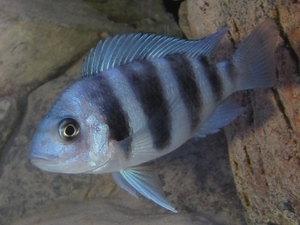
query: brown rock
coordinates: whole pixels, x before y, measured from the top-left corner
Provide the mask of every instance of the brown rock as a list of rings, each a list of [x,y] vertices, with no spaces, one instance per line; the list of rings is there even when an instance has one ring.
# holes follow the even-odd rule
[[[187,1],[182,4],[180,11],[180,24],[185,34],[190,38],[204,36],[217,30],[227,25],[230,30],[230,35],[235,43],[240,42],[249,34],[253,27],[266,17],[276,18],[282,39],[276,52],[278,76],[278,86],[272,89],[249,91],[238,94],[237,98],[248,107],[247,113],[226,128],[226,134],[228,141],[231,166],[234,176],[239,196],[249,215],[251,224],[298,224],[300,220],[300,149],[299,145],[300,129],[300,123],[299,102],[300,98],[299,77],[299,57],[300,53],[299,42],[300,32],[299,3],[290,1],[240,1],[236,0],[226,1]]]
[[[0,98],[0,148],[1,150],[4,146],[15,125],[17,117],[17,113],[16,102],[14,98],[9,96],[4,97]]]
[[[228,157],[227,143],[223,131],[217,134],[208,136],[204,139],[192,139],[171,154],[158,159],[155,164],[159,169],[158,174],[164,185],[164,189],[168,196],[168,198],[180,213],[184,213],[205,215],[220,224],[241,225],[246,224],[245,220],[247,216],[239,200],[236,195],[236,191],[231,172]]]
[[[191,218],[191,215],[177,214],[166,213],[164,214],[155,212],[140,201],[136,199],[131,199],[128,202],[128,198],[120,196],[114,196],[116,197],[105,199],[99,199],[87,201],[79,201],[72,203],[57,203],[29,217],[17,220],[13,225],[51,225],[55,224],[72,225],[87,225],[91,224],[112,225],[116,224],[133,225],[164,225],[168,224],[177,225],[218,225],[200,216]]]
[[[35,20],[33,21],[8,21],[1,29],[0,40],[1,38],[0,47],[1,55],[0,59],[1,63],[0,68],[0,96],[6,94],[22,95],[32,89],[55,76],[58,70],[76,60],[90,48],[91,42],[95,42],[99,38],[96,31],[83,28],[66,27],[48,22],[48,21]]]

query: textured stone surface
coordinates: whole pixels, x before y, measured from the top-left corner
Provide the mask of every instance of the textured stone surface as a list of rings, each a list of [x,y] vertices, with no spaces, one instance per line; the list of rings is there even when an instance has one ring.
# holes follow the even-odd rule
[[[250,218],[249,224],[300,224],[300,149],[299,145],[300,131],[300,123],[299,102],[300,98],[299,77],[299,57],[300,19],[299,15],[300,5],[297,1],[239,1],[235,0],[227,1],[186,1],[182,5],[180,11],[180,24],[185,34],[190,38],[195,38],[213,32],[227,25],[230,30],[231,42],[235,45],[240,42],[249,34],[253,27],[266,17],[274,18],[280,30],[279,46],[276,52],[277,61],[276,65],[278,72],[278,87],[267,90],[246,91],[237,95],[237,99],[249,109],[238,121],[227,127],[226,134],[228,141],[231,166],[233,171],[237,189],[240,198],[247,211]],[[222,45],[221,48],[227,49]]]
[[[221,224],[235,224],[239,225],[246,224],[246,220],[247,216],[242,206],[236,197],[236,191],[229,164],[227,144],[223,132],[206,137],[205,139],[192,139],[177,150],[171,154],[161,158],[156,161],[155,166],[159,168],[158,173],[164,185],[164,189],[170,200],[180,213],[188,213],[204,215],[210,218],[214,218],[215,221]]]
[[[17,118],[17,113],[16,102],[14,98],[9,96],[4,97],[0,98],[0,148],[1,150],[4,146],[15,125]]]
[[[20,219],[12,224],[17,225],[51,225],[55,224],[74,225],[96,224],[107,225],[121,224],[128,225],[139,225],[143,224],[152,225],[164,225],[168,224],[177,225],[217,225],[216,223],[212,222],[205,218],[199,216],[195,216],[180,214],[162,214],[154,212],[151,208],[147,207],[136,200],[129,201],[123,197],[118,196],[108,199],[101,199],[81,202],[77,204],[58,203],[50,207],[46,210],[40,212],[40,213],[27,218]],[[131,205],[137,206],[135,208]]]
[[[76,60],[90,48],[91,42],[95,42],[99,38],[96,30],[91,30],[84,28],[80,28],[68,27],[56,24],[43,20],[19,20],[19,18],[15,18],[4,22],[7,22],[0,27],[1,31],[0,36],[1,41],[0,46],[1,54],[0,59],[1,63],[0,78],[0,96],[6,94],[22,95],[32,89],[37,87],[38,85],[55,76],[58,70]],[[2,17],[2,21],[8,19]]]

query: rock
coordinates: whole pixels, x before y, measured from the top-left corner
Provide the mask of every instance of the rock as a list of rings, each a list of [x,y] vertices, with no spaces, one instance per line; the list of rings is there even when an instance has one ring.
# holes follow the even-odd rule
[[[281,37],[276,53],[277,60],[276,65],[278,73],[278,87],[271,89],[248,91],[236,95],[237,99],[248,108],[247,112],[235,122],[226,128],[226,132],[229,148],[230,160],[238,194],[249,215],[249,224],[298,224],[300,220],[300,194],[299,190],[300,182],[300,170],[299,146],[300,128],[299,123],[300,119],[299,108],[300,93],[299,82],[299,56],[300,52],[299,43],[300,21],[299,14],[300,6],[297,2],[277,1],[268,2],[262,1],[241,1],[233,0],[225,2],[217,1],[193,1],[187,0],[181,4],[180,14],[180,25],[187,37],[192,38],[198,38],[214,32],[225,26],[229,27],[231,38],[234,43],[239,43],[253,30],[254,26],[267,17],[275,18]],[[221,50],[227,49],[222,45]]]
[[[190,215],[168,213],[164,214],[158,213],[145,206],[135,199],[128,201],[128,199],[120,196],[115,196],[114,198],[93,200],[73,203],[58,203],[34,215],[27,218],[20,219],[12,225],[50,225],[54,224],[77,225],[98,224],[100,220],[102,225],[112,225],[116,224],[133,225],[164,225],[168,224],[177,225],[183,225],[181,224],[190,225],[194,224],[201,225],[217,225],[217,224],[203,217],[197,216],[192,219]],[[193,220],[197,217],[197,221]]]
[[[8,138],[11,133],[12,129],[15,124],[17,116],[16,114],[17,114],[16,102],[14,98],[9,96],[4,97],[0,98],[0,149],[2,149],[8,140]]]
[[[1,26],[0,45],[1,54],[0,88],[0,96],[6,94],[13,94],[17,96],[24,95],[44,82],[56,76],[59,71],[75,61],[91,47],[91,43],[95,42],[99,38],[96,30],[90,30],[84,27],[78,28],[64,26],[37,19],[24,21],[16,19],[5,21],[4,26]],[[3,18],[4,21],[8,18]]]
[[[126,23],[130,26],[135,26],[142,31],[147,32],[151,32],[153,29],[157,32],[166,34],[171,32],[175,36],[174,31],[177,31],[177,24],[173,23],[173,19],[171,14],[165,13],[166,10],[164,6],[163,1],[158,0],[154,1],[144,1],[142,2],[138,0],[118,0],[102,1],[86,0],[86,2],[103,15],[107,15],[110,20],[119,23]],[[143,27],[142,23],[143,24],[148,24],[148,26]],[[156,27],[151,28],[151,24],[155,25]]]
[[[180,213],[184,213],[205,215],[209,218],[211,218],[219,224],[241,225],[246,224],[246,220],[247,216],[244,211],[240,202],[236,195],[236,191],[230,168],[226,139],[225,139],[223,131],[214,135],[211,135],[203,139],[193,139],[189,141],[174,152],[157,160],[154,166],[159,169],[158,174],[164,185],[164,190],[172,204]]]

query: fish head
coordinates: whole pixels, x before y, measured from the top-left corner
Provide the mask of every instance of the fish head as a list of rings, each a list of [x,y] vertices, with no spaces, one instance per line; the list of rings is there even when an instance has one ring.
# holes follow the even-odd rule
[[[109,128],[105,123],[95,106],[85,99],[84,94],[79,94],[82,90],[66,90],[55,103],[39,125],[33,137],[31,144],[31,148],[28,157],[33,165],[43,170],[51,172],[68,173],[87,173],[105,166],[110,159],[112,154],[108,147]]]

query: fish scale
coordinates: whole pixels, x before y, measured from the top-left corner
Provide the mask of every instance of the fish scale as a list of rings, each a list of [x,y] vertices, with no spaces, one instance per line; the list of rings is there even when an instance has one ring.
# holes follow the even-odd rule
[[[118,35],[99,42],[95,49],[91,50],[84,62],[82,69],[83,77],[72,84],[62,93],[38,127],[32,141],[31,148],[28,156],[32,164],[45,171],[63,173],[88,173],[92,174],[111,173],[117,184],[134,196],[142,195],[168,210],[177,212],[169,203],[163,193],[158,177],[153,173],[153,169],[142,164],[153,160],[175,150],[193,136],[204,137],[218,131],[243,113],[244,108],[238,105],[230,96],[234,92],[247,89],[272,87],[276,84],[274,51],[278,34],[275,23],[268,19],[255,28],[242,44],[238,48],[228,61],[211,63],[210,58],[223,36],[227,33],[228,29],[223,29],[200,40],[191,41],[153,34],[140,34]]]

